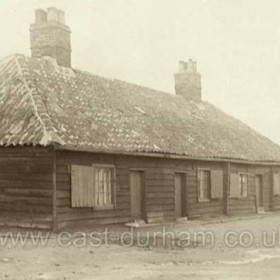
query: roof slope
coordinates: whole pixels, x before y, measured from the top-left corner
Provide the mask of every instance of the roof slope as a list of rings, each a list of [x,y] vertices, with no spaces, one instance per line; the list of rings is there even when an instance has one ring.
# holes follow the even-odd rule
[[[56,143],[69,148],[73,147],[95,151],[114,152],[152,152],[204,157],[213,157],[256,160],[280,160],[280,147],[244,124],[223,112],[207,102],[188,101],[181,97],[116,80],[102,78],[88,73],[58,66],[52,58],[44,58],[38,59],[26,57],[22,55],[14,55],[0,61],[0,145],[47,145]]]

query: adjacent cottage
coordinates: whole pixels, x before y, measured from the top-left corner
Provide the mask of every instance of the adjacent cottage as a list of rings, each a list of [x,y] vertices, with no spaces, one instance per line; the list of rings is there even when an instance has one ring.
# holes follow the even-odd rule
[[[1,60],[0,65],[0,225],[54,229],[55,230],[70,226],[91,225],[110,223],[124,223],[135,220],[143,220],[148,223],[172,220],[182,217],[192,219],[205,216],[230,215],[242,215],[265,211],[275,211],[280,209],[280,147],[244,124],[201,99],[201,78],[194,61],[180,62],[178,71],[175,75],[175,95],[120,81],[100,77],[93,74],[71,68],[70,28],[65,24],[64,13],[53,7],[46,10],[35,10],[35,23],[30,26],[32,56],[12,55]]]

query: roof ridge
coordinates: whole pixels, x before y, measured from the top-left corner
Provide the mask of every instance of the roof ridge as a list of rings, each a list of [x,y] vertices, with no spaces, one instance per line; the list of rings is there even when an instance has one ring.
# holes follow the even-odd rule
[[[71,68],[63,66],[57,64],[56,66],[61,69],[67,69],[67,70],[71,69],[74,74],[86,75],[87,76],[94,77],[105,80],[109,82],[115,82],[124,84],[130,86],[136,87],[147,90],[151,91],[157,94],[167,94],[167,95],[172,97],[173,98],[179,98],[185,100],[181,95],[177,95],[174,93],[160,89],[155,88],[150,86],[134,82],[132,82],[118,78],[111,77],[107,76],[103,76],[99,74],[92,72],[89,70],[80,69],[76,68]],[[21,56],[25,59],[35,59],[27,55],[21,54],[14,54],[3,58],[5,59],[10,57],[13,56],[18,57],[16,56]],[[47,56],[45,57],[35,58],[40,60],[45,59],[50,59],[54,61],[56,61],[54,58]],[[194,100],[188,100],[188,102],[197,103],[203,103],[207,101],[202,100],[198,101]],[[60,72],[60,74],[63,75],[63,71]]]
[[[75,74],[79,74],[97,78],[105,80],[109,82],[119,82],[127,85],[136,87],[152,91],[158,94],[167,94],[172,96],[173,97],[177,97],[182,98],[182,96],[174,94],[174,93],[160,89],[155,88],[150,86],[134,82],[132,82],[118,78],[107,76],[103,76],[100,74],[92,72],[89,70],[80,69],[76,68],[71,68],[63,66],[56,64],[57,67],[61,70],[69,70],[73,72]],[[17,53],[19,54],[15,54],[7,56],[1,59],[0,60],[0,61],[10,57],[15,57],[20,56],[24,58],[25,59],[35,59],[25,54],[21,54]],[[44,56],[46,57],[39,57],[41,58],[36,57],[36,59],[40,60],[45,59],[49,59],[53,61],[57,61],[55,59],[49,56]],[[60,74],[63,75],[63,71],[61,71]]]
[[[20,76],[22,76],[22,80],[27,91],[29,95],[34,112],[35,116],[41,125],[43,132],[43,136],[39,142],[39,144],[46,146],[52,143],[57,143],[63,145],[65,144],[63,140],[57,135],[56,130],[43,101],[40,95],[37,91],[36,85],[34,83],[30,78],[25,76],[27,72],[30,76],[30,72],[26,63],[25,56],[23,55],[15,55],[14,57]],[[28,70],[24,73],[22,66],[18,58],[20,56],[22,57],[25,64],[24,66]],[[36,98],[34,98],[34,94],[37,94]],[[48,125],[45,123],[48,122]]]
[[[90,70],[86,70],[74,68],[72,70],[76,73],[89,76],[98,78],[111,82],[120,82],[127,85],[134,86],[145,89],[153,91],[159,93],[168,94],[173,96],[178,96],[180,95],[176,95],[170,92],[159,89],[154,88],[146,85],[135,83],[137,82],[132,82],[118,78],[111,77],[107,76],[103,76],[99,74],[88,71]]]

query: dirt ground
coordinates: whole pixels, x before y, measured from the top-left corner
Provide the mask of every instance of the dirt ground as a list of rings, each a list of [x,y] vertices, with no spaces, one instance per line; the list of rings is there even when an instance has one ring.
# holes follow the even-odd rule
[[[49,235],[43,232],[43,239],[29,237],[27,241],[19,244],[12,239],[12,235],[7,235],[2,230],[0,253],[0,279],[32,280],[52,279],[83,280],[94,279],[98,280],[117,279],[153,280],[186,279],[280,279],[280,216],[269,216],[262,218],[211,224],[201,224],[197,222],[190,222],[164,228],[165,234],[170,236],[165,240],[161,234],[154,238],[155,232],[163,232],[163,227],[138,229],[132,233],[129,228],[110,227],[106,240],[100,229],[92,235],[93,230],[86,229],[86,235],[74,231],[57,235]],[[204,240],[198,232],[208,233],[209,238]],[[17,236],[18,232],[13,231],[13,238]],[[103,243],[99,245],[99,233]],[[138,238],[142,241],[138,244]]]

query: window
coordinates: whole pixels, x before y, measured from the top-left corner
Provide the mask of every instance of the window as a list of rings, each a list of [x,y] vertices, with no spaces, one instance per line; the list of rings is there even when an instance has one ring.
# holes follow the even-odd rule
[[[246,198],[249,196],[248,191],[248,181],[249,175],[245,173],[231,173],[230,178],[230,197],[233,198]]]
[[[223,181],[223,170],[215,169],[211,170],[203,169],[198,169],[198,200],[199,202],[208,201],[211,199],[222,199],[223,197],[223,190],[224,186]]]
[[[71,170],[71,197],[72,207],[89,207],[105,209],[112,209],[115,202],[114,196],[115,194],[115,168],[112,166],[103,166],[99,165],[89,166],[82,166],[72,165]]]
[[[198,200],[201,201],[209,201],[211,197],[211,174],[209,170],[199,170],[198,173],[199,184],[198,195]]]
[[[112,205],[112,192],[113,172],[113,168],[95,167],[95,206],[99,206],[101,207],[109,205]]]
[[[246,174],[239,174],[239,193],[240,197],[248,197],[248,175]]]

